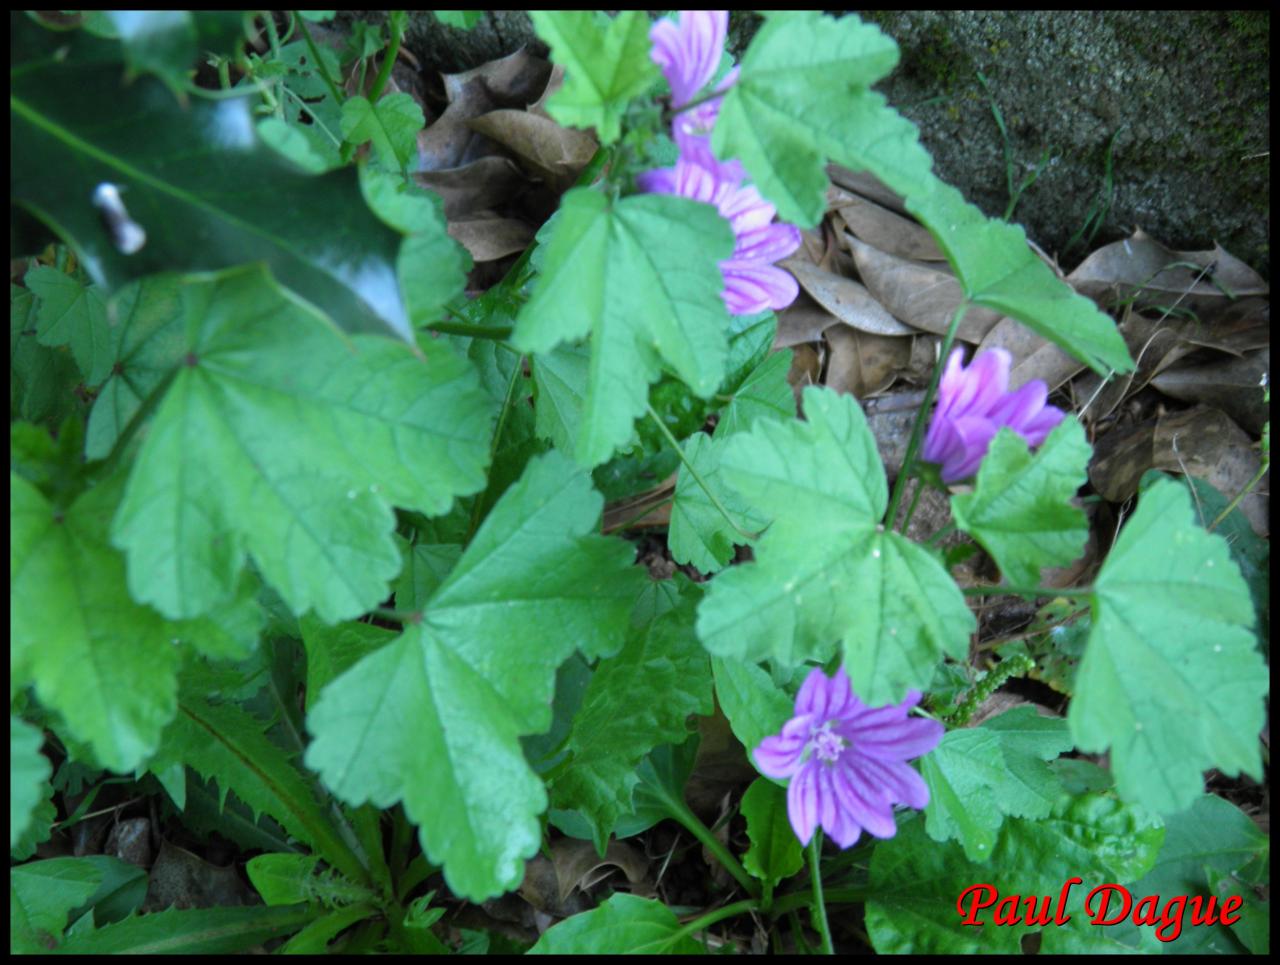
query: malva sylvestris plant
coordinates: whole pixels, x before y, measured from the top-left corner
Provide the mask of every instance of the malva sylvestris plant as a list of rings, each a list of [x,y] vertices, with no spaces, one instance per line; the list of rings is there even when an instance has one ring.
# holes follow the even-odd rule
[[[982,352],[966,366],[955,337],[965,310],[978,305],[1016,319],[1102,375],[1134,367],[1115,323],[1038,261],[1020,229],[986,217],[936,177],[916,130],[872,88],[898,61],[895,41],[855,16],[771,13],[735,64],[724,53],[727,13],[696,11],[651,23],[644,13],[534,12],[531,20],[565,79],[544,105],[558,125],[591,133],[599,149],[508,275],[478,298],[465,294],[469,257],[450,236],[442,203],[415,179],[424,114],[410,95],[386,89],[408,18],[393,12],[379,61],[317,45],[306,13],[259,21],[269,52],[250,54],[239,14],[90,14],[53,29],[36,16],[12,16],[11,124],[14,257],[29,266],[11,290],[11,814],[13,949],[238,951],[283,938],[287,952],[449,951],[442,914],[520,888],[529,859],[563,835],[588,838],[602,855],[611,840],[674,819],[726,868],[737,895],[689,922],[658,899],[618,893],[544,931],[534,952],[700,951],[697,935],[741,914],[786,931],[807,906],[824,951],[833,949],[828,907],[863,905],[867,938],[877,951],[1017,951],[1032,926],[968,929],[956,919],[955,898],[978,881],[1007,894],[1050,894],[1071,877],[1156,892],[1190,840],[1198,863],[1257,886],[1267,841],[1235,806],[1203,789],[1206,769],[1260,778],[1266,680],[1254,604],[1228,541],[1203,526],[1184,482],[1152,475],[1087,585],[1045,587],[1042,572],[1081,558],[1089,527],[1076,501],[1092,452],[1079,421],[1048,404],[1043,385],[1008,388],[1009,357]],[[772,315],[796,298],[796,281],[777,265],[824,214],[827,161],[874,174],[937,239],[962,292],[893,489],[857,399],[809,386],[798,413]],[[97,899],[107,865],[87,858],[31,859],[57,823],[70,774],[86,783],[124,780],[171,801],[176,821],[215,828],[239,846],[263,905],[136,914],[142,899]],[[759,773],[726,845],[683,800],[698,743],[690,722],[718,707]],[[991,666],[972,666],[973,598],[1049,599],[1070,610],[1073,650],[1002,649]],[[638,561],[625,519],[606,536],[601,514],[674,470],[668,553],[707,577],[655,579]],[[999,581],[960,588],[950,555],[905,536],[923,485],[947,484],[953,531],[991,556]],[[1065,718],[1021,707],[965,727],[977,705],[1008,677],[1074,661]],[[1115,943],[1094,928],[1043,929],[1042,951],[1094,953]],[[218,74],[216,97],[192,84],[198,60]]]

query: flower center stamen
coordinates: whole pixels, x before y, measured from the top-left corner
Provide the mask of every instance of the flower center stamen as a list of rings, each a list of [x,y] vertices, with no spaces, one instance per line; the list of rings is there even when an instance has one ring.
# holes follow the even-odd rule
[[[845,740],[830,730],[830,723],[828,722],[811,738],[811,745],[820,760],[828,762],[836,762],[847,745]]]

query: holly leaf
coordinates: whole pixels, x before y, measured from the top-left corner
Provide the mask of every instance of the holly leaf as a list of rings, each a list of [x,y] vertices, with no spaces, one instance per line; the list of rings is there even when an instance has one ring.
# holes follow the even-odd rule
[[[442,866],[452,892],[478,901],[511,889],[521,881],[524,860],[536,852],[542,836],[537,816],[547,805],[545,789],[524,758],[519,738],[549,728],[556,668],[578,647],[591,657],[616,652],[625,639],[631,608],[645,579],[628,544],[594,534],[603,504],[586,475],[554,451],[531,461],[523,477],[502,495],[449,577],[429,599],[422,620],[386,646],[366,656],[327,686],[307,717],[313,739],[305,758],[335,794],[354,805],[369,800],[382,809],[403,800],[408,816],[418,825],[427,859]]]
[[[402,237],[378,221],[361,198],[355,170],[348,168],[313,177],[260,141],[252,120],[257,90],[240,97],[191,98],[185,106],[158,80],[146,75],[126,82],[121,43],[80,32],[51,31],[19,13],[11,15],[15,60],[11,94],[12,198],[72,245],[91,279],[110,295],[132,280],[165,271],[212,271],[256,261],[266,262],[273,276],[348,330],[412,336],[394,269]],[[125,214],[146,233],[138,250],[121,250],[93,200],[99,184],[116,185]]]
[[[565,195],[545,255],[543,271],[518,318],[513,341],[522,352],[546,353],[560,343],[592,335],[584,408],[576,438],[575,459],[586,468],[600,464],[631,437],[633,420],[647,408],[648,384],[659,377],[661,358],[702,398],[710,397],[724,377],[726,312],[719,294],[723,281],[717,264],[732,252],[731,230],[712,207],[671,195],[637,195],[614,202],[591,188],[578,188]]]
[[[471,366],[441,345],[424,346],[425,361],[406,346],[375,337],[346,342],[321,319],[274,286],[260,268],[246,268],[183,286],[183,363],[159,407],[136,461],[112,536],[128,555],[130,593],[172,617],[195,617],[219,605],[233,589],[247,554],[297,615],[312,608],[329,623],[360,615],[387,597],[387,584],[400,567],[400,556],[392,539],[392,503],[432,515],[446,511],[454,497],[483,488],[491,410]]]
[[[371,141],[378,160],[387,168],[394,171],[406,170],[417,157],[417,133],[425,127],[425,118],[420,107],[408,93],[391,93],[380,98],[376,105],[363,96],[349,97],[342,105],[341,129],[344,137],[352,144],[359,145]]]
[[[691,600],[633,633],[626,646],[615,656],[599,662],[568,735],[568,761],[552,785],[552,804],[560,809],[579,809],[591,824],[597,850],[603,852],[608,838],[620,817],[631,812],[637,765],[653,748],[685,739],[689,714],[710,714],[713,709],[709,660],[693,634],[694,607]]]
[[[684,934],[679,918],[664,903],[625,893],[616,893],[594,909],[571,916],[548,929],[530,950],[528,954],[697,954],[706,951],[691,935]]]
[[[1002,826],[989,863],[971,863],[958,843],[932,841],[919,818],[902,822],[895,838],[878,843],[872,857],[866,926],[875,950],[882,954],[955,954],[981,952],[1020,954],[1023,936],[1043,929],[1044,925],[1024,922],[994,926],[992,906],[977,911],[982,927],[963,924],[958,908],[966,912],[978,896],[969,889],[981,882],[995,888],[999,896],[1037,896],[1037,913],[1047,915],[1050,935],[1057,900],[1070,878],[1083,879],[1088,885],[1072,885],[1063,909],[1074,918],[1081,916],[1084,898],[1093,882],[1132,882],[1152,867],[1165,835],[1160,821],[1107,795],[1089,794],[1078,797],[1060,795],[1048,817],[1036,819],[1008,818]]]
[[[621,118],[630,100],[646,91],[658,77],[657,69],[650,59],[649,17],[641,11],[623,11],[611,20],[601,12],[575,10],[571,11],[532,11],[530,15],[537,33],[550,47],[553,62],[565,66],[565,84],[547,103],[548,113],[561,124],[579,127],[594,127],[601,144],[610,144],[619,137]]]
[[[726,441],[718,434],[714,439],[698,431],[682,445],[688,464],[682,464],[677,479],[668,537],[672,557],[676,562],[691,564],[704,573],[713,573],[721,569],[733,558],[735,545],[750,542],[745,535],[763,529],[767,521],[752,510],[747,503],[723,482],[720,472],[720,457]],[[728,517],[712,502],[712,493],[727,512]],[[704,482],[711,493],[702,487]]]
[[[11,714],[11,779],[11,849],[15,846],[31,825],[35,810],[44,796],[44,790],[51,773],[51,767],[48,760],[40,751],[43,741],[43,732]]]
[[[108,543],[106,530],[119,495],[119,485],[102,484],[78,497],[66,511],[58,511],[27,480],[11,473],[11,670],[15,686],[33,683],[41,704],[59,712],[71,736],[88,744],[101,764],[115,771],[133,770],[156,749],[162,729],[175,713],[177,652],[171,641],[174,628],[153,611],[134,602],[125,586],[124,560]]]
[[[1063,566],[1080,557],[1089,533],[1084,512],[1069,502],[1087,479],[1086,468],[1092,451],[1077,420],[1068,417],[1051,433],[1033,458],[1024,439],[1006,427],[997,434],[981,464],[974,492],[954,495],[951,500],[956,527],[972,536],[992,555],[1008,582],[1020,586],[1035,586],[1039,581],[1041,567]]]
[[[698,635],[711,654],[754,661],[768,656],[784,666],[830,658],[832,641],[842,641],[844,663],[857,693],[872,706],[901,700],[907,688],[925,688],[943,654],[963,659],[975,622],[953,580],[935,556],[896,533],[878,531],[887,503],[887,486],[874,439],[855,399],[811,386],[804,393],[805,423],[761,420],[750,431],[729,438],[721,463],[726,480],[752,505],[774,521],[756,547],[756,562],[734,567],[718,575],[699,610]]]
[[[774,884],[796,873],[803,866],[803,852],[787,814],[786,790],[767,779],[759,777],[749,786],[742,799],[741,810],[746,820],[749,848],[743,859],[744,868],[755,877]]]
[[[811,11],[770,16],[756,34],[741,62],[737,83],[727,92],[711,139],[717,156],[741,158],[761,192],[777,206],[780,219],[809,227],[817,223],[825,209],[826,176],[820,142],[802,109],[803,100],[824,102],[829,113],[827,123],[841,114],[841,107],[889,73],[898,62],[898,45],[875,27],[850,16],[835,20]]]
[[[990,859],[997,833],[1006,816],[1045,818],[1062,792],[1062,784],[1045,763],[1072,747],[1065,720],[1040,717],[1032,707],[1019,707],[993,719],[978,728],[953,730],[945,735],[939,746],[920,761],[921,773],[930,789],[930,800],[926,812],[926,831],[935,841],[959,840],[969,861],[984,862]]]
[[[1185,487],[1163,479],[1141,495],[1137,509],[1119,535],[1094,584],[1092,631],[1081,663],[1068,716],[1073,737],[1082,751],[1102,753],[1108,749],[1120,794],[1162,813],[1183,810],[1202,792],[1201,771],[1213,766],[1231,776],[1242,771],[1261,779],[1258,734],[1265,721],[1266,668],[1255,645],[1253,607],[1249,593],[1224,540],[1199,528]]]

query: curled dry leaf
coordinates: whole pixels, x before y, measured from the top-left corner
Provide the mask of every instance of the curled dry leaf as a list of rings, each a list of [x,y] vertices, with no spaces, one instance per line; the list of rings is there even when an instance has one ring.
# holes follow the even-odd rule
[[[853,234],[865,242],[887,253],[901,258],[924,261],[945,261],[945,257],[930,233],[920,224],[866,199],[854,196],[849,201],[838,208],[838,213]]]
[[[421,171],[434,171],[455,168],[486,155],[495,153],[494,145],[488,142],[468,125],[469,121],[495,108],[497,104],[482,81],[474,78],[458,91],[439,118],[417,135]]]
[[[777,313],[778,324],[774,344],[775,348],[789,347],[817,340],[828,328],[840,321],[834,315],[817,305],[802,293],[791,306]]]
[[[802,410],[802,393],[805,386],[819,384],[823,358],[819,347],[811,343],[796,345],[792,350],[792,359],[787,378],[796,400],[798,411]]]
[[[831,182],[839,188],[871,200],[893,212],[906,216],[907,212],[903,197],[895,192],[868,171],[855,171],[836,164],[829,164],[826,169]]]
[[[457,219],[483,210],[492,209],[512,199],[528,186],[528,180],[515,163],[506,157],[492,155],[479,159],[461,167],[417,173],[412,176],[418,184],[440,195],[443,199],[446,218]]]
[[[1112,502],[1123,502],[1135,494],[1143,474],[1151,468],[1201,478],[1230,498],[1242,490],[1260,466],[1260,457],[1249,436],[1221,411],[1201,406],[1183,412],[1168,413],[1135,426],[1115,430],[1100,437],[1089,470],[1089,481],[1103,497]],[[1240,508],[1258,535],[1266,535],[1268,531],[1267,499],[1259,493],[1266,491],[1265,481],[1240,503]]]
[[[564,917],[582,909],[576,906],[581,902],[571,902],[575,891],[586,891],[617,869],[625,873],[633,894],[649,898],[656,893],[648,874],[648,863],[639,850],[617,839],[610,840],[603,858],[599,857],[592,842],[570,838],[560,838],[550,843],[551,859],[539,854],[527,864],[525,878],[518,893],[537,910],[555,917]]]
[[[837,324],[824,333],[830,349],[825,380],[827,386],[839,392],[851,394],[861,399],[886,391],[908,365],[911,357],[911,340],[861,332]]]
[[[1264,400],[1263,378],[1269,375],[1269,347],[1241,358],[1232,358],[1217,362],[1180,365],[1169,368],[1153,377],[1150,383],[1164,394],[1186,402],[1201,403],[1220,409],[1252,434],[1260,436],[1264,424],[1269,418],[1269,408]]]
[[[872,297],[898,319],[917,329],[937,334],[945,334],[955,312],[963,299],[963,292],[959,281],[943,267],[903,259],[882,251],[847,233],[846,238],[861,277]],[[1001,319],[997,312],[974,306],[967,311],[959,327],[958,338],[970,342],[979,342]]]
[[[493,100],[504,106],[525,106],[536,100],[545,89],[551,73],[551,66],[548,61],[531,53],[527,47],[522,47],[508,56],[488,62],[468,71],[452,74],[442,74],[446,97],[451,103],[459,98],[467,86],[473,82],[480,82]]]
[[[533,229],[525,222],[507,218],[493,217],[471,220],[449,221],[447,228],[449,236],[466,248],[475,262],[492,261],[527,248],[534,235]]]
[[[1174,305],[1194,311],[1203,318],[1226,305],[1229,299],[1269,293],[1267,283],[1252,269],[1217,245],[1210,251],[1179,252],[1168,249],[1139,229],[1130,238],[1104,246],[1093,253],[1068,276],[1068,281],[1080,292],[1103,304],[1114,304],[1132,298],[1140,305],[1166,308]],[[1173,267],[1179,263],[1191,263],[1201,268]]]
[[[597,150],[595,139],[586,132],[561,126],[548,118],[526,111],[503,109],[492,111],[469,122],[471,128],[509,149],[534,173],[544,179],[557,191],[567,190]]]
[[[790,272],[814,301],[842,322],[860,331],[885,336],[913,335],[916,330],[894,318],[871,294],[864,286],[849,278],[824,270],[803,260],[789,259],[779,263]]]

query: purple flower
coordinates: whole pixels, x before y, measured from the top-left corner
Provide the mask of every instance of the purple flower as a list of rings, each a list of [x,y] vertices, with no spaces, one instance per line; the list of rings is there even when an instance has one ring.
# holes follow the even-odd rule
[[[888,838],[897,833],[892,806],[898,802],[920,810],[929,803],[929,791],[921,776],[905,762],[931,751],[943,737],[944,727],[934,720],[908,717],[908,712],[921,698],[919,691],[909,691],[904,702],[871,709],[855,695],[843,667],[830,679],[817,667],[806,678],[796,698],[795,716],[784,725],[780,735],[765,738],[753,753],[760,772],[774,779],[791,778],[787,794],[789,820],[800,842],[807,845],[818,825],[843,849],[855,843],[864,829],[876,837]]]
[[[662,69],[672,92],[672,106],[678,108],[689,102],[712,78],[720,62],[727,29],[728,11],[680,11],[678,23],[668,19],[659,20],[649,32],[653,46],[650,58]]]
[[[690,138],[674,166],[645,172],[637,177],[638,186],[645,192],[671,194],[714,205],[722,216],[729,221],[735,237],[734,254],[720,265],[725,284],[722,296],[731,314],[751,314],[769,309],[781,309],[791,304],[798,295],[798,284],[790,274],[771,264],[792,254],[802,244],[799,230],[790,224],[773,224],[776,208],[765,200],[753,186],[741,184],[744,174],[740,161],[720,162],[715,158],[705,138]]]
[[[1031,381],[1011,393],[1007,391],[1012,356],[999,347],[979,353],[967,368],[962,365],[963,348],[956,348],[951,354],[940,382],[937,405],[923,445],[922,459],[942,465],[942,481],[949,483],[972,476],[977,470],[993,438],[1003,426],[1009,426],[1032,446],[1039,446],[1065,416],[1065,412],[1046,404],[1047,386],[1042,380]]]

